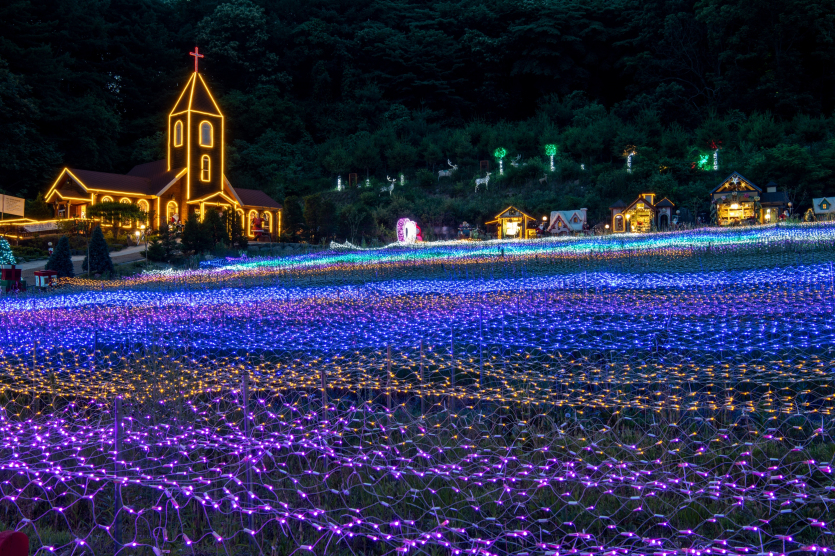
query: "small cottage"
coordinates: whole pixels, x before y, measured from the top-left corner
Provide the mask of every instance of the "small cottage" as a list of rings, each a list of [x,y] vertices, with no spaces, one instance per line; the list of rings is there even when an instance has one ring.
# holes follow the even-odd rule
[[[826,221],[835,220],[835,205],[833,204],[835,201],[835,196],[828,198],[817,198],[813,199],[812,206],[816,221]]]
[[[733,172],[711,192],[712,214],[715,225],[726,226],[742,224],[771,223],[777,222],[781,213],[786,210],[789,204],[787,193],[777,191],[778,185],[772,181],[767,184],[765,192],[758,186],[737,172]]]
[[[672,216],[672,212],[675,206],[670,200],[665,197],[656,201],[656,193],[643,193],[632,202],[627,204],[620,200],[610,206],[612,221],[612,232],[617,233],[631,232],[640,233],[656,230],[665,230],[669,228]]]
[[[485,223],[488,225],[497,225],[497,239],[531,239],[536,238],[536,219],[513,206],[510,206],[497,215],[494,220]]]
[[[586,227],[587,219],[587,208],[581,208],[581,209],[565,211],[552,211],[550,217],[550,222],[546,230],[548,233],[559,235],[566,235],[574,233],[582,233]]]

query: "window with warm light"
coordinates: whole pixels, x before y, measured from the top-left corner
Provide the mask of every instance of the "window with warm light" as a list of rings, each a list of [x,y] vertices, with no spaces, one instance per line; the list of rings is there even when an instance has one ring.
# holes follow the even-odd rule
[[[183,122],[178,120],[174,126],[174,146],[177,147],[182,146],[183,142]]]
[[[207,121],[203,121],[200,125],[200,145],[206,147],[213,147],[212,127],[211,123]]]
[[[210,181],[210,159],[208,155],[204,155],[201,159],[201,173],[200,177],[201,181],[207,182]]]

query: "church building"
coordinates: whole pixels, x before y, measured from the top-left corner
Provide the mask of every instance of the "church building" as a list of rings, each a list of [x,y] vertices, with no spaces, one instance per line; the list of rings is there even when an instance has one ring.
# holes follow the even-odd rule
[[[261,190],[234,188],[225,175],[225,123],[223,115],[198,69],[198,58],[203,57],[195,47],[195,69],[167,117],[167,159],[138,165],[124,175],[72,168],[63,168],[44,198],[53,207],[55,219],[85,219],[90,206],[103,202],[115,202],[135,204],[149,215],[146,222],[121,223],[126,227],[139,227],[143,225],[156,230],[163,223],[183,223],[194,213],[202,219],[207,210],[234,211],[240,216],[246,234],[250,237],[265,235],[274,239],[280,235],[282,206]]]

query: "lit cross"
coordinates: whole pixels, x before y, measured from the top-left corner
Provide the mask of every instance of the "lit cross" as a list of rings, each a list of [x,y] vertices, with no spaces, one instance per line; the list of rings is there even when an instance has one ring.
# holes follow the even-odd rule
[[[195,57],[195,68],[194,70],[196,74],[198,71],[198,59],[204,57],[204,55],[199,53],[198,47],[195,47],[195,51],[189,53],[190,55]]]

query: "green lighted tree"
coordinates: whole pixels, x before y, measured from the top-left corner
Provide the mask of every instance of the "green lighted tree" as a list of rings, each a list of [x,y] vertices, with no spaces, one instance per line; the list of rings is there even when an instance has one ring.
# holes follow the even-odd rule
[[[72,278],[74,275],[74,270],[68,237],[64,234],[59,240],[45,267],[46,270],[51,270],[56,271],[59,278]]]
[[[502,147],[498,147],[493,153],[499,164],[499,171],[500,175],[503,175],[503,159],[507,154],[507,150]]]
[[[555,171],[554,158],[557,153],[557,144],[545,144],[545,151],[546,155],[550,157],[550,171]]]
[[[12,265],[16,264],[16,260],[11,249],[10,245],[6,239],[0,238],[0,264],[7,265]]]

